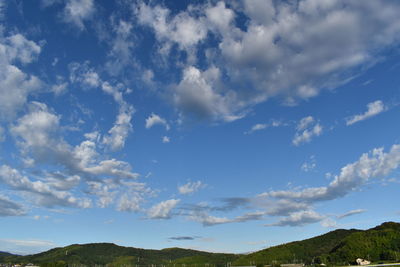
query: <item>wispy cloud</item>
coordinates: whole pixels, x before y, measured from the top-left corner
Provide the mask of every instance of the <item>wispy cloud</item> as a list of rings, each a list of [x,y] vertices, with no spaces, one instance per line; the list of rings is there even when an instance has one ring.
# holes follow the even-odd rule
[[[279,220],[278,222],[270,224],[264,225],[267,226],[303,226],[307,224],[318,222],[319,222],[325,219],[327,217],[312,211],[298,211],[300,212],[295,212],[290,214],[290,215]]]
[[[177,236],[173,237],[169,237],[168,240],[181,241],[190,241],[195,240],[201,238],[200,236]]]
[[[352,210],[337,216],[338,219],[340,219],[351,216],[363,213],[364,213],[368,210],[362,209],[354,209],[356,210]]]
[[[178,189],[179,193],[185,195],[193,193],[207,186],[200,181],[195,181],[197,182],[189,182],[183,185],[178,187]]]
[[[367,119],[377,115],[387,110],[387,108],[383,103],[381,100],[378,100],[367,104],[367,111],[364,113],[352,116],[346,119],[346,125],[352,125],[356,123]]]

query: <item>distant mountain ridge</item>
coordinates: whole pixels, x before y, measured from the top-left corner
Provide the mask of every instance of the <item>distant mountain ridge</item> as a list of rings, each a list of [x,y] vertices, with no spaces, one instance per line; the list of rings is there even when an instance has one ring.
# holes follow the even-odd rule
[[[185,267],[184,263],[189,264],[193,267],[224,266],[228,264],[242,266],[255,265],[259,266],[268,265],[277,265],[287,263],[323,264],[330,265],[343,265],[354,264],[357,258],[362,258],[377,262],[391,262],[400,260],[400,223],[387,222],[367,230],[352,229],[348,230],[338,229],[319,236],[300,241],[291,242],[244,255],[206,252],[179,248],[170,248],[159,250],[145,249],[119,246],[111,243],[76,244],[60,248],[55,248],[45,252],[26,256],[18,256],[7,253],[0,253],[0,262],[21,263],[31,263],[38,264],[44,267],[63,267],[69,265],[84,265],[88,266],[105,265],[112,267],[126,266],[142,267],[154,264],[161,264],[167,267]]]
[[[14,256],[14,254],[8,252],[0,251],[0,257],[10,256]]]

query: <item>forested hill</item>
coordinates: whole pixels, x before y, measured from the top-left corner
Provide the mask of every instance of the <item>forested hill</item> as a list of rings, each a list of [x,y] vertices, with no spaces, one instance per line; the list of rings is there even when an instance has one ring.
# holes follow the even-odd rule
[[[2,257],[11,256],[15,256],[13,254],[6,252],[0,251],[0,258]]]
[[[358,230],[354,229],[348,230],[335,230],[323,235],[312,238],[306,240],[293,242],[269,248],[253,253],[244,256],[235,261],[233,265],[249,265],[250,263],[261,264],[300,263],[311,264],[313,263],[318,264],[322,263],[326,264],[343,265],[354,264],[357,258],[368,259],[373,262],[394,261],[400,260],[400,223],[388,222],[374,228],[367,230]]]
[[[85,265],[89,266],[100,265],[108,265],[109,267],[130,266],[146,267],[152,264],[181,267],[190,265],[185,267],[205,267],[213,265],[222,267],[229,263],[242,266],[255,265],[260,266],[270,264],[276,266],[283,263],[295,263],[337,265],[344,265],[353,264],[357,258],[369,259],[374,263],[400,261],[400,223],[388,222],[368,230],[335,230],[323,235],[300,241],[293,242],[272,247],[246,255],[212,253],[180,248],[171,248],[160,250],[153,250],[119,246],[111,243],[99,243],[67,246],[62,248],[56,248],[35,255],[21,256],[0,253],[0,262],[19,263],[31,263],[38,264],[44,267],[63,267],[67,265]]]
[[[49,265],[53,267],[55,262],[57,266],[63,266],[66,264],[82,264],[90,266],[99,265],[104,265],[108,264],[112,266],[117,266],[130,265],[134,266],[139,265],[160,264],[174,263],[176,261],[184,259],[188,262],[193,262],[193,259],[203,260],[210,264],[223,265],[227,262],[233,261],[239,257],[233,254],[212,253],[193,250],[189,249],[171,248],[160,250],[144,249],[120,246],[110,243],[95,243],[80,245],[76,244],[60,248],[55,248],[48,251],[37,254],[25,256],[19,256],[3,257],[3,262],[34,263],[43,266]]]

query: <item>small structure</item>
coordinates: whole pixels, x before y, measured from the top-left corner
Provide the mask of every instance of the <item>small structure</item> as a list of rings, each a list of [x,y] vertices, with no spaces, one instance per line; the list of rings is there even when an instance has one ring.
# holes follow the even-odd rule
[[[368,265],[372,262],[369,261],[364,259],[358,258],[357,257],[356,262],[357,264],[361,266]]]

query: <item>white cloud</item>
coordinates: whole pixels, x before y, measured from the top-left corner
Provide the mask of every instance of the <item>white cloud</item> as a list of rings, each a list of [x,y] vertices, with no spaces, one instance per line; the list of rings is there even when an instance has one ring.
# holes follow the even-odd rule
[[[152,114],[146,119],[145,125],[146,129],[149,129],[156,125],[160,125],[164,126],[168,131],[170,128],[170,127],[166,120],[158,115],[154,113],[150,113]]]
[[[81,31],[85,28],[84,23],[84,21],[89,20],[93,15],[95,11],[94,1],[92,0],[67,0],[67,2],[64,8],[63,15],[63,20],[66,22],[71,23],[78,27]]]
[[[266,129],[270,127],[279,127],[285,125],[282,121],[276,120],[272,120],[271,122],[267,124],[265,123],[259,123],[252,126],[251,129],[243,133],[246,134],[251,134],[256,131],[260,131]]]
[[[123,71],[127,69],[126,66],[135,62],[132,48],[133,49],[135,45],[134,40],[134,34],[131,32],[134,26],[131,22],[120,19],[118,21],[115,17],[111,17],[111,24],[113,36],[109,38],[109,44],[111,47],[108,56],[109,60],[106,64],[106,68],[108,73],[115,76],[119,74]]]
[[[69,64],[70,76],[70,81],[74,83],[80,83],[83,87],[84,91],[86,89],[96,88],[100,86],[101,85],[103,86],[103,91],[107,92],[107,90],[109,88],[104,88],[109,86],[108,82],[107,84],[102,85],[102,81],[99,75],[94,69],[89,67],[89,63],[90,62],[86,61],[82,64],[74,62]],[[112,88],[108,90],[109,92],[113,92],[113,88]]]
[[[36,60],[41,51],[41,47],[34,42],[27,39],[22,34],[15,34],[5,38],[0,36],[0,95],[2,96],[0,99],[0,119],[8,120],[13,119],[18,111],[23,107],[27,100],[29,94],[39,90],[41,86],[41,81],[36,76],[25,74],[21,68],[25,65],[31,63]],[[15,63],[21,63],[23,66],[16,67]]]
[[[243,222],[245,222],[253,220],[261,220],[265,214],[265,212],[257,212],[245,213],[245,214],[231,219],[226,217],[219,217],[213,216],[208,214],[203,211],[193,211],[186,217],[190,220],[195,221],[200,223],[204,226],[212,226],[220,224]]]
[[[295,146],[299,146],[300,144],[310,142],[313,137],[319,136],[323,133],[323,128],[320,124],[315,122],[314,118],[311,115],[300,120],[298,124],[296,129],[296,133],[292,141],[292,142]]]
[[[201,213],[196,212],[188,216],[188,219],[201,223],[204,226],[211,226],[221,224],[231,223],[233,222],[232,220],[225,217],[218,217],[209,215],[203,212]]]
[[[354,209],[356,210],[352,210],[345,213],[337,216],[338,219],[340,219],[351,216],[363,213],[367,211],[368,210],[362,209]]]
[[[380,113],[384,112],[387,109],[381,100],[378,100],[367,104],[367,109],[368,109],[365,113],[361,114],[355,115],[346,119],[346,125],[351,125],[353,124],[369,118],[377,115]]]
[[[269,126],[266,124],[256,124],[248,131],[244,133],[246,134],[250,134],[256,131],[258,131],[266,129]]]
[[[114,151],[122,149],[125,145],[126,140],[132,131],[132,126],[131,122],[133,114],[135,111],[134,107],[126,102],[123,97],[123,91],[125,88],[123,84],[119,83],[114,85],[106,81],[103,81],[97,72],[93,69],[89,67],[89,62],[87,61],[82,64],[76,63],[72,63],[69,65],[70,71],[70,80],[75,83],[79,83],[84,86],[83,89],[86,89],[86,86],[90,88],[95,88],[100,87],[103,92],[113,97],[114,101],[119,105],[119,112],[113,126],[103,138],[102,143],[104,144]]]
[[[315,156],[311,156],[309,160],[305,162],[301,165],[301,170],[305,172],[307,172],[311,171],[315,169],[317,165],[316,163]]]
[[[197,181],[195,182],[189,182],[184,185],[178,187],[178,189],[179,193],[184,195],[193,193],[205,187],[205,186],[201,181]]]
[[[67,82],[64,82],[56,84],[51,87],[51,91],[57,96],[61,95],[66,92],[68,84]]]
[[[153,29],[157,39],[163,46],[161,50],[168,54],[171,45],[174,43],[178,44],[179,48],[190,53],[192,48],[207,37],[207,29],[205,24],[191,15],[188,11],[181,12],[174,16],[170,16],[170,10],[159,5],[152,7],[142,2],[138,6],[136,13],[139,23],[150,27]]]
[[[307,128],[313,123],[315,122],[315,120],[312,116],[308,116],[303,118],[299,121],[299,122],[296,128],[298,130],[296,131],[301,131],[306,129]]]
[[[116,86],[112,86],[107,82],[102,82],[102,90],[106,93],[113,96],[114,100],[120,107],[119,113],[113,127],[109,130],[108,135],[103,137],[103,143],[109,146],[113,151],[118,150],[123,148],[126,140],[132,130],[132,126],[131,121],[134,110],[133,106],[128,104],[124,101],[123,96],[121,90],[123,87],[121,83]]]
[[[309,203],[320,201],[330,200],[342,197],[357,189],[368,181],[375,178],[383,178],[388,175],[391,171],[397,169],[400,164],[400,145],[393,145],[389,151],[385,153],[382,148],[377,148],[368,153],[364,153],[356,162],[347,165],[342,168],[340,174],[335,176],[333,181],[328,186],[322,187],[312,187],[304,189],[300,191],[273,191],[265,193],[264,196],[279,199],[284,199]]]
[[[165,56],[172,55],[171,50],[178,48],[178,52],[187,51],[187,59],[180,57],[177,63],[171,56],[171,61],[184,71],[180,80],[174,103],[177,108],[184,113],[196,113],[201,118],[205,116],[214,120],[224,120],[230,116],[235,117],[250,108],[273,97],[277,97],[287,104],[292,105],[316,96],[323,90],[334,88],[352,79],[361,70],[373,65],[380,53],[390,46],[398,44],[400,33],[397,15],[400,11],[400,5],[395,2],[377,3],[373,1],[363,4],[341,0],[324,1],[306,0],[298,2],[277,1],[247,1],[228,7],[223,2],[189,5],[187,9],[175,14],[165,7],[159,5],[153,6],[142,3],[138,4],[136,13],[139,23],[152,28],[159,45],[159,51]],[[203,70],[215,67],[224,79],[224,90],[207,80],[200,82],[202,73],[196,74],[193,67],[196,61],[196,52],[199,48],[203,50],[207,60]],[[239,28],[236,20],[239,12],[248,19],[246,24]],[[211,34],[215,40],[211,45],[203,41]],[[188,81],[188,74],[194,79]],[[380,10],[378,15],[375,10]]]
[[[265,225],[268,226],[303,226],[307,224],[323,221],[326,217],[326,216],[321,215],[311,210],[307,210],[309,211],[303,211],[291,213],[289,216],[283,218],[277,222],[276,223]]]
[[[25,208],[21,205],[15,202],[4,196],[0,195],[0,217],[3,216],[19,216],[27,214]]]
[[[63,206],[70,206],[82,208],[87,208],[91,206],[91,201],[86,198],[77,198],[67,191],[58,190],[50,185],[44,182],[40,181],[32,181],[27,177],[20,174],[18,170],[12,168],[6,165],[2,165],[0,168],[0,181],[5,184],[9,186],[12,190],[18,190],[33,194],[37,203],[38,204],[46,207]]]
[[[286,199],[281,199],[275,202],[271,202],[266,205],[268,210],[267,213],[268,215],[277,216],[287,216],[292,213],[295,212],[300,211],[309,210],[310,206],[309,204],[290,200]]]
[[[30,112],[19,119],[11,129],[12,134],[17,138],[22,154],[26,156],[30,155],[32,159],[37,163],[51,163],[63,166],[72,173],[79,175],[90,176],[100,176],[105,175],[119,179],[127,178],[134,179],[138,177],[138,173],[132,173],[130,165],[126,162],[121,161],[114,159],[105,159],[99,160],[99,156],[96,150],[96,144],[92,141],[87,140],[74,147],[70,146],[60,135],[60,117],[49,111],[45,104],[33,102],[30,107]]]
[[[235,16],[235,13],[230,9],[226,7],[225,2],[219,1],[215,6],[211,6],[209,7],[205,10],[205,14],[208,20],[211,24],[214,27],[221,33],[228,31]]]
[[[173,97],[173,101],[177,107],[188,115],[191,115],[201,119],[206,118],[228,121],[232,121],[240,118],[244,115],[234,115],[235,111],[240,108],[240,103],[237,103],[236,98],[236,94],[231,90],[224,92],[216,92],[215,87],[218,85],[220,76],[220,71],[217,67],[212,67],[203,72],[193,66],[191,66],[184,69],[182,79],[178,85],[174,86]]]
[[[123,107],[121,108],[113,127],[109,130],[108,135],[103,137],[103,143],[109,146],[113,151],[118,150],[123,148],[126,140],[129,134],[132,130],[132,126],[131,121],[134,110],[132,106],[130,106],[127,108]]]
[[[167,136],[163,136],[162,139],[162,143],[169,143],[170,142],[170,138]]]
[[[154,219],[167,219],[171,218],[171,213],[172,209],[181,201],[178,199],[171,199],[169,200],[163,201],[153,206],[149,209],[147,214],[149,218]]]

